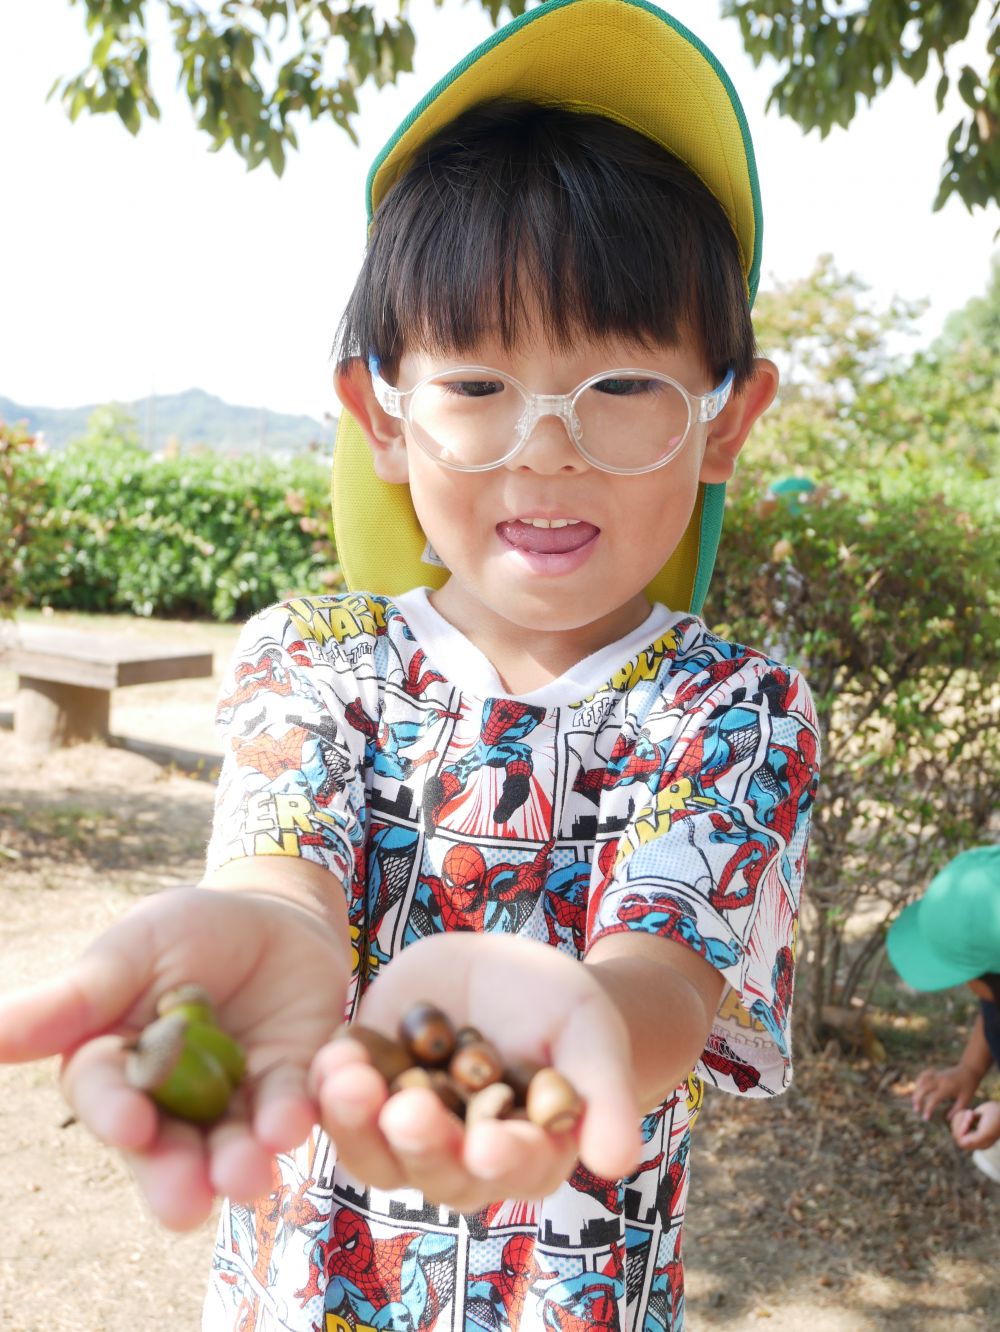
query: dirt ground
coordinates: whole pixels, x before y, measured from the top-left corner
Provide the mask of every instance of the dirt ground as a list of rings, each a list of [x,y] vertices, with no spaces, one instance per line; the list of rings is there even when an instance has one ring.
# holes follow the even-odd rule
[[[888,1053],[884,1064],[853,1060],[836,1051],[800,1058],[793,1090],[770,1104],[709,1094],[696,1131],[685,1245],[690,1332],[712,1329],[830,1332],[895,1329],[965,1332],[1000,1328],[1000,1282],[995,1255],[1000,1218],[1000,1193],[952,1145],[942,1124],[923,1125],[911,1115],[906,1095],[921,1064],[953,1058],[972,1012],[960,999],[944,998],[930,1017],[901,995],[900,1008],[880,1013],[878,1030]],[[121,1162],[78,1127],[60,1128],[66,1112],[57,1091],[55,1060],[0,1070],[0,1201],[7,1224],[0,1267],[0,1328],[14,1332],[131,1332],[143,1326],[196,1330],[213,1233],[212,1224],[178,1237],[149,1219]],[[44,763],[20,750],[9,731],[0,729],[0,992],[50,975],[142,895],[198,878],[211,812],[212,786],[122,749],[85,746],[63,751]],[[212,752],[211,715],[214,683],[196,681],[119,691],[113,702],[113,731]],[[182,634],[215,647],[220,663],[234,635],[227,628],[137,625],[136,632]],[[0,718],[14,682],[0,670]]]

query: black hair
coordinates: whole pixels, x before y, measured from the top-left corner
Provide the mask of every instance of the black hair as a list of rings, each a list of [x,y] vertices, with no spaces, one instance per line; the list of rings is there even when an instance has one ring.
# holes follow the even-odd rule
[[[390,368],[408,346],[435,352],[461,350],[494,333],[506,348],[515,344],[526,317],[526,294],[537,301],[546,334],[559,346],[570,346],[576,336],[623,337],[644,344],[678,345],[686,335],[698,340],[707,369],[719,377],[732,367],[737,388],[752,375],[755,344],[738,244],[722,206],[689,168],[643,134],[601,116],[530,102],[494,101],[470,109],[425,143],[377,209],[362,269],[338,330],[336,353],[340,360],[373,352]]]
[[[987,973],[977,978],[988,986],[992,994],[994,1003],[1000,1008],[1000,974],[996,973]]]

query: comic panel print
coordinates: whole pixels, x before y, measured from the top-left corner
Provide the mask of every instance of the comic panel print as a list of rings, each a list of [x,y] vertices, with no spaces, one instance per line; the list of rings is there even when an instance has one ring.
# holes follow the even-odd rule
[[[552,826],[552,798],[556,775],[554,769],[556,715],[514,699],[500,698],[483,701],[462,699],[444,755],[423,783],[423,816],[427,834],[433,834],[439,827],[453,834],[543,843],[550,837]]]
[[[548,838],[542,845],[519,849],[505,842],[489,844],[454,839],[441,835],[426,844],[423,863],[409,909],[403,937],[403,946],[442,931],[463,931],[513,933],[541,938],[542,924],[531,919],[544,909],[540,904],[551,867],[553,840]]]
[[[335,1208],[327,1235],[317,1243],[313,1264],[324,1273],[326,1286],[323,1332],[372,1332],[376,1329],[394,1332],[417,1332],[452,1325],[449,1313],[455,1295],[458,1241],[453,1233],[438,1233],[373,1217],[358,1209],[342,1206]]]

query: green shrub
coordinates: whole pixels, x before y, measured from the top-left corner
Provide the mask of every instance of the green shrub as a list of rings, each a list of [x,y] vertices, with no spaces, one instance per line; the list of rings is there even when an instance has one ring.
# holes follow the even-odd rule
[[[0,618],[9,618],[15,610],[29,600],[25,564],[26,549],[38,534],[45,512],[45,485],[35,437],[21,424],[9,425],[0,420]]]
[[[1000,797],[1000,589],[997,578],[1000,520],[996,486],[961,486],[954,474],[912,470],[857,475],[839,489],[823,484],[798,505],[766,497],[767,479],[749,472],[733,485],[707,616],[722,632],[765,649],[805,671],[818,708],[824,751],[821,788],[815,811],[806,902],[810,1024],[818,1033],[824,1003],[848,1004],[881,964],[884,926],[949,857],[985,836]]]
[[[222,458],[208,453],[154,458],[127,437],[95,438],[91,437],[46,460],[44,471],[46,514],[42,530],[24,553],[24,576],[32,604],[98,612],[126,611],[145,616],[209,616],[223,621],[243,617],[292,592],[321,591],[340,582],[329,517],[329,469],[311,457],[284,464],[265,458]]]

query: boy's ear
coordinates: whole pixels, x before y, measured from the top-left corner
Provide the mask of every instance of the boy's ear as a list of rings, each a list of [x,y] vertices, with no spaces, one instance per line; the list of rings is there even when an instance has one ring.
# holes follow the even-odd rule
[[[392,483],[405,483],[408,479],[407,456],[402,421],[388,415],[376,400],[368,368],[362,358],[356,357],[337,365],[334,376],[334,387],[340,401],[361,427],[372,451],[375,472],[381,480]]]
[[[779,371],[772,361],[762,358],[756,358],[754,374],[739,394],[734,394],[718,417],[709,424],[699,480],[708,483],[727,482],[733,474],[737,458],[753,425],[774,399],[778,387]]]

